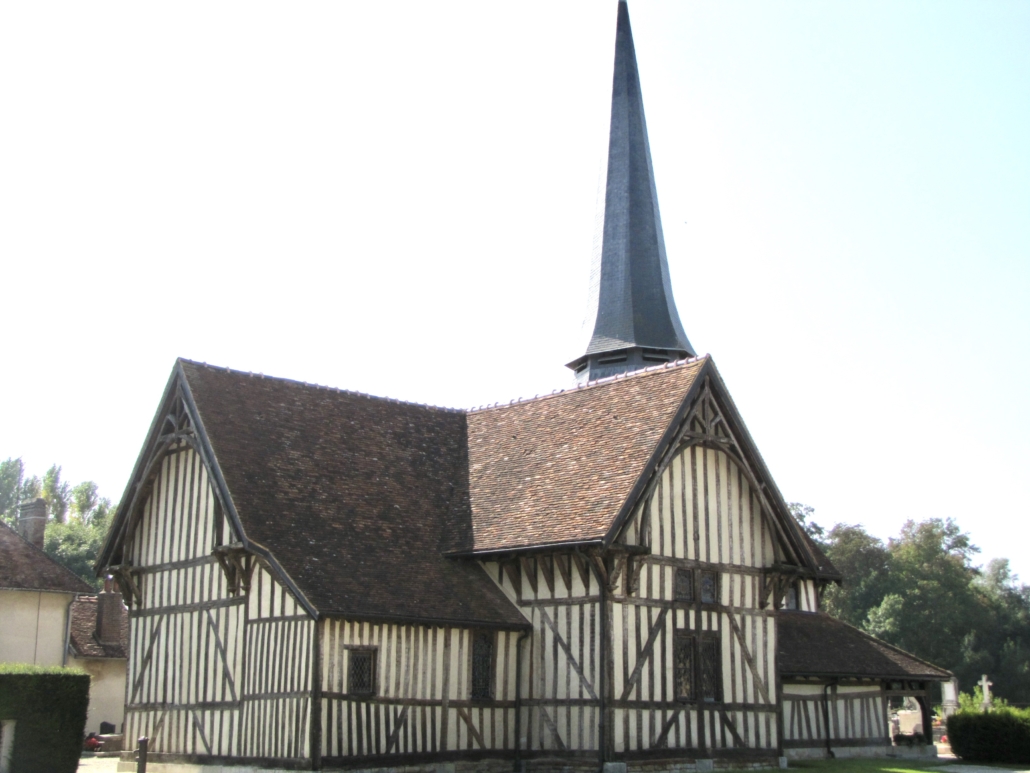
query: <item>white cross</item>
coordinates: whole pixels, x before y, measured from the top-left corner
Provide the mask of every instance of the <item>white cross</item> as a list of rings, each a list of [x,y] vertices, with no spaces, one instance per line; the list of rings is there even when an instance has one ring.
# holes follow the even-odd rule
[[[983,691],[983,701],[981,706],[985,711],[991,707],[992,703],[990,691],[990,687],[993,686],[993,682],[989,681],[987,676],[985,673],[978,683],[981,687]]]

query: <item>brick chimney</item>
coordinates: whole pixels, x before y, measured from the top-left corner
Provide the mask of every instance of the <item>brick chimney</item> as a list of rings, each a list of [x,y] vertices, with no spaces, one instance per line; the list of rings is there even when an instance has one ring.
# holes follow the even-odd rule
[[[112,577],[110,575],[105,578],[103,592],[98,594],[96,617],[95,637],[100,644],[116,645],[121,643],[122,623],[125,613],[121,594],[115,589]]]
[[[16,528],[17,532],[24,538],[38,548],[43,549],[47,516],[47,510],[46,501],[40,497],[32,501],[20,503]]]

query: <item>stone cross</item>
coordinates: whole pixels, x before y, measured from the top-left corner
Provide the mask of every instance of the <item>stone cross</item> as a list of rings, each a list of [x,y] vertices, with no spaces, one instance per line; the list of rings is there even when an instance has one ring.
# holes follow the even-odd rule
[[[983,701],[980,707],[985,711],[989,710],[992,704],[990,688],[994,683],[989,681],[987,676],[985,673],[978,683],[981,687],[983,691]]]

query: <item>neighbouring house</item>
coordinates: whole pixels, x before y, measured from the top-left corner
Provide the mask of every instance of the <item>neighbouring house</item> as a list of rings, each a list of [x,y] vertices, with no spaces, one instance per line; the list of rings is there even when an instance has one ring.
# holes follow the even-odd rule
[[[927,710],[929,684],[951,676],[820,612],[821,593],[841,575],[790,514],[711,357],[698,357],[683,330],[671,291],[627,5],[619,2],[606,189],[595,284],[596,325],[586,352],[571,364],[580,386],[544,396],[470,411],[431,407],[177,360],[96,567],[115,576],[130,611],[126,736],[147,736],[155,762],[264,765],[291,768],[455,766],[455,770],[644,768],[695,769],[712,765],[777,764],[787,755],[893,753],[887,707],[892,696],[912,696]]]
[[[80,596],[72,602],[69,638],[68,665],[82,669],[91,675],[90,701],[86,727],[87,732],[101,732],[101,723],[112,725],[119,734],[122,730],[124,717],[128,632],[128,615],[120,593],[114,588],[111,580],[106,580],[104,591],[97,595]]]
[[[91,674],[90,704],[86,730],[100,733],[100,722],[106,721],[120,729],[123,722],[126,672],[127,612],[117,591],[98,594],[83,580],[43,552],[46,522],[46,504],[41,498],[21,505],[15,530],[0,522],[0,662],[79,667]]]

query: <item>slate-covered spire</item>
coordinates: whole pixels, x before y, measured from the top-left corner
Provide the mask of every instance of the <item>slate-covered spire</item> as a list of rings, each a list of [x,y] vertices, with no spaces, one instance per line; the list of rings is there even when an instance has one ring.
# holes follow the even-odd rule
[[[586,353],[569,364],[580,381],[592,380],[695,354],[681,324],[672,293],[647,133],[638,71],[626,0],[619,0],[607,169],[603,208],[603,229],[593,268],[591,305],[596,304],[596,320]]]

